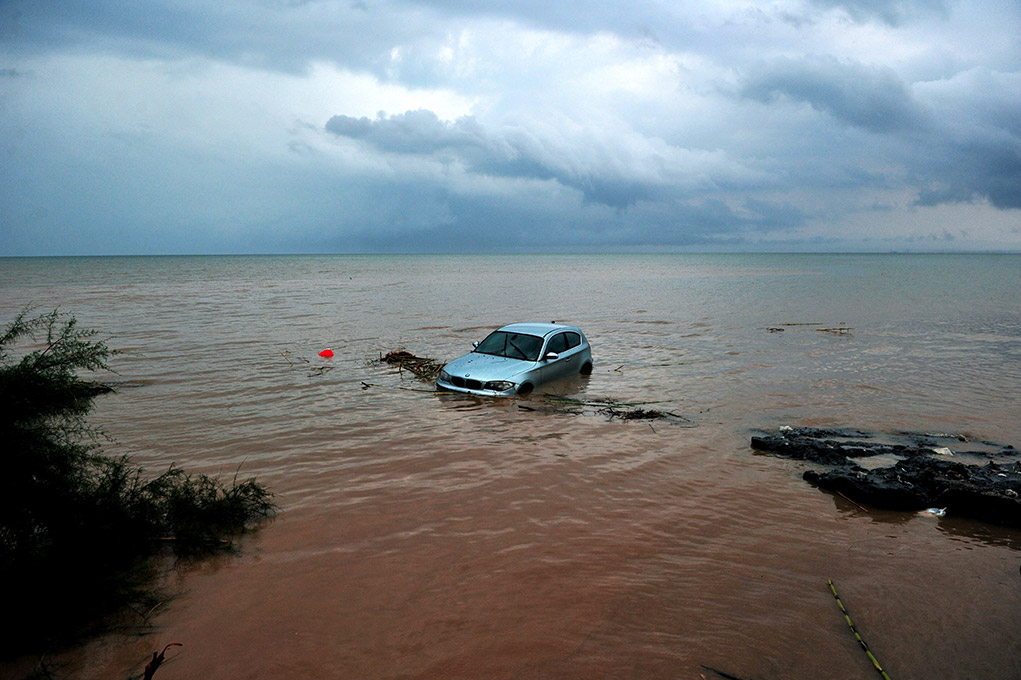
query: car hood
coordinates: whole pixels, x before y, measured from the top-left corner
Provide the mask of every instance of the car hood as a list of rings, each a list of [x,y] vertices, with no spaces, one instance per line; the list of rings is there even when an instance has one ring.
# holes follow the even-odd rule
[[[474,352],[462,356],[448,363],[444,368],[449,374],[464,377],[468,377],[484,382],[492,380],[513,380],[515,376],[533,368],[536,362],[497,356]]]

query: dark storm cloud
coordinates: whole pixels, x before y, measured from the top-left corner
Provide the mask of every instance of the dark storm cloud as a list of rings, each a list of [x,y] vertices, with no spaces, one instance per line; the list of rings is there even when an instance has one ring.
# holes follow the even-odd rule
[[[780,59],[751,68],[742,90],[745,96],[763,102],[786,98],[798,102],[803,102],[846,123],[881,133],[917,129],[927,123],[905,84],[891,70],[855,63],[843,62],[831,57],[818,56],[799,59]]]
[[[920,190],[917,205],[934,206],[939,204],[968,202],[977,198],[987,198],[993,206],[1002,209],[1021,209],[1021,139],[1015,138],[1011,140],[990,140],[945,144],[940,148],[932,149],[927,159],[930,164],[919,177]]]
[[[341,115],[334,116],[326,123],[326,130],[340,136],[363,140],[382,150],[403,153],[433,153],[444,149],[457,152],[473,152],[486,146],[483,132],[471,117],[462,118],[452,123],[441,121],[433,111],[417,110],[387,117],[381,116],[374,120],[365,117],[357,118]]]
[[[13,0],[0,6],[0,36],[11,50],[34,52],[66,48],[109,50],[145,57],[182,57],[199,54],[229,62],[299,73],[314,59],[333,60],[385,76],[385,54],[393,44],[411,39],[421,25],[389,23],[386,4],[373,2],[368,9],[349,2],[319,2],[299,3],[253,0],[211,3],[200,0],[169,2],[158,0],[105,0],[101,2],[37,2],[33,0]],[[423,23],[429,23],[429,17],[420,17]]]
[[[584,168],[566,159],[559,149],[552,147],[545,141],[523,130],[503,131],[499,134],[487,132],[473,117],[463,117],[453,122],[441,121],[433,111],[418,110],[389,116],[380,116],[373,120],[340,115],[332,117],[326,124],[326,130],[336,135],[363,141],[382,151],[405,154],[420,154],[462,163],[469,171],[490,176],[539,180],[554,180],[564,186],[579,190],[586,200],[617,208],[624,208],[653,194],[653,187],[598,166]]]
[[[986,198],[993,206],[1003,209],[1021,209],[1021,112],[1016,93],[1021,85],[1021,73],[1007,74],[983,69],[974,69],[937,87],[929,87],[926,93],[930,116],[937,123],[934,132],[919,145],[910,167],[915,174],[915,181],[920,188],[918,203],[925,206],[972,201],[976,198]]]
[[[993,206],[1003,209],[1021,208],[1021,110],[1009,92],[1021,82],[1015,77],[985,72],[969,74],[959,82],[928,86],[929,96],[919,96],[890,70],[823,57],[807,57],[800,59],[779,59],[749,68],[740,94],[765,104],[795,106],[805,103],[820,113],[830,116],[838,126],[829,133],[836,139],[840,134],[840,125],[850,126],[881,137],[864,143],[883,148],[886,156],[900,159],[918,193],[917,205],[932,206],[987,199]],[[858,175],[862,186],[884,186],[883,176]],[[815,129],[819,149],[825,146],[824,126]]]

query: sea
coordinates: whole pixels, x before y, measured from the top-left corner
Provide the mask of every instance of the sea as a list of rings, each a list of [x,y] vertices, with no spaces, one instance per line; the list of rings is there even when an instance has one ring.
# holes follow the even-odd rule
[[[174,467],[229,479],[254,477],[272,490],[280,513],[241,540],[237,552],[168,565],[165,603],[138,616],[139,630],[117,630],[45,659],[59,678],[138,678],[152,653],[173,642],[157,678],[426,680],[734,678],[756,680],[878,677],[827,585],[830,579],[869,650],[892,678],[1021,679],[1021,531],[930,512],[891,512],[863,506],[811,486],[801,476],[812,465],[762,454],[749,447],[750,437],[787,426],[858,429],[885,436],[921,432],[1021,448],[1021,254],[520,254],[0,258],[0,323],[27,307],[69,313],[119,352],[101,377],[117,389],[98,400],[90,420],[108,434],[107,453],[128,456],[149,475]],[[591,341],[594,373],[545,386],[526,398],[494,399],[437,393],[432,385],[379,359],[397,349],[443,362],[458,357],[497,326],[526,319],[578,325]],[[0,677],[21,677],[34,669],[38,658],[0,665]],[[629,421],[618,414],[629,407],[656,410],[670,417]]]

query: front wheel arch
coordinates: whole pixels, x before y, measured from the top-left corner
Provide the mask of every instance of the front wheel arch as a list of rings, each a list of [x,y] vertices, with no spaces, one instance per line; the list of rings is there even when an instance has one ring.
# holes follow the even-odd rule
[[[517,394],[523,396],[530,394],[533,391],[534,387],[531,383],[525,382],[518,387]]]

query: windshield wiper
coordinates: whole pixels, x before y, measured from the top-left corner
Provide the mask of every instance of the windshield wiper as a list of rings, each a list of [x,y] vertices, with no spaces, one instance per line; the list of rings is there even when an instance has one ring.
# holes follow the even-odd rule
[[[508,344],[520,354],[523,360],[528,360],[528,357],[526,353],[512,341],[513,340],[508,339]]]

